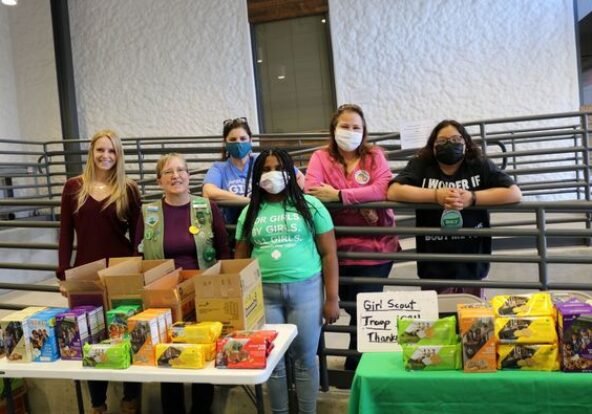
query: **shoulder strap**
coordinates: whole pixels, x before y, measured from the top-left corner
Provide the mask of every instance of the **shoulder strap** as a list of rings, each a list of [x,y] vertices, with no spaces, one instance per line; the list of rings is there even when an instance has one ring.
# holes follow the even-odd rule
[[[248,194],[249,183],[251,179],[252,172],[254,160],[252,155],[249,155],[249,165],[246,179],[245,183],[244,194],[245,198],[246,196],[247,198]]]

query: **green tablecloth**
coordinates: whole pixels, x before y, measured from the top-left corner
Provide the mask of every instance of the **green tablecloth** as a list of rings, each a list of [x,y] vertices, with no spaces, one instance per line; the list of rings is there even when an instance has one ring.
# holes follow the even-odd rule
[[[352,387],[349,402],[349,414],[375,414],[456,413],[479,414],[491,413],[500,414],[551,414],[566,413],[571,414],[592,413],[592,373],[576,373],[521,371],[500,371],[493,373],[464,373],[460,371],[436,371],[432,372],[404,371],[401,353],[365,353],[362,358],[357,370]]]

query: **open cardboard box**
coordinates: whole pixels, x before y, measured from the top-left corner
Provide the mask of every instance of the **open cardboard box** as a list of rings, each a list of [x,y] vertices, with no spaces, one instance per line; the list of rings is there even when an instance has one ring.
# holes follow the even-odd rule
[[[172,312],[173,321],[196,321],[195,308],[195,292],[193,278],[203,272],[200,270],[181,270],[180,268],[145,286],[143,292],[144,308],[170,308]]]
[[[149,284],[168,274],[174,270],[174,261],[170,259],[160,260],[135,260],[125,260],[111,267],[99,271],[99,275],[105,285],[107,290],[110,307],[113,308],[123,304],[138,304],[142,307],[142,293],[144,286]]]
[[[237,259],[235,260],[222,260],[206,270],[198,277],[193,278],[195,289],[195,304],[198,321],[221,321],[224,326],[223,335],[236,330],[249,330],[260,329],[265,322],[264,306],[261,273],[257,259]]]
[[[105,311],[108,305],[107,294],[105,287],[100,278],[99,272],[106,269],[106,260],[102,259],[84,265],[69,269],[65,271],[65,280],[61,283],[67,292],[68,302],[68,306],[71,308],[82,305],[102,306]]]

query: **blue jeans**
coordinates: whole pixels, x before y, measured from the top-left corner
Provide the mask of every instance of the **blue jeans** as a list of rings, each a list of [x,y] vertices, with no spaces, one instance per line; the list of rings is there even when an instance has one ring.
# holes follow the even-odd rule
[[[291,283],[263,283],[266,323],[279,324],[289,323],[297,325],[298,333],[289,350],[289,355],[293,361],[295,376],[295,382],[299,408],[299,413],[316,413],[316,401],[319,388],[319,371],[316,358],[322,323],[322,308],[323,304],[322,281],[320,273],[303,281]],[[289,413],[285,363],[282,359],[278,364],[267,383],[273,413]]]

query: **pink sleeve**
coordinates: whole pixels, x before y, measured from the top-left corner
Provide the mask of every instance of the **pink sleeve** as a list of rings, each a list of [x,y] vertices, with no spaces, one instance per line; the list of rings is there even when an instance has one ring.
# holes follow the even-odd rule
[[[358,188],[342,189],[341,194],[342,200],[344,205],[367,202],[374,201],[382,201],[386,199],[386,194],[389,182],[392,178],[392,174],[382,150],[374,149],[371,155],[372,157],[370,175],[370,185]]]
[[[305,184],[304,191],[308,192],[311,187],[315,187],[321,185],[324,181],[324,176],[322,167],[322,163],[321,156],[322,158],[321,150],[316,150],[312,155],[309,161],[305,177]]]

